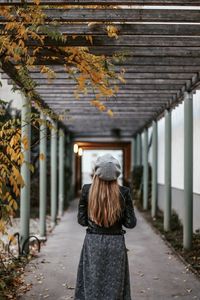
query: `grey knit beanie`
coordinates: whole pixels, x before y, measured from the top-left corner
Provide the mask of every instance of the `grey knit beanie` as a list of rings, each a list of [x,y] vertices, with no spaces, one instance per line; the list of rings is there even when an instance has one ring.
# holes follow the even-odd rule
[[[95,175],[99,176],[102,180],[109,181],[116,180],[121,173],[121,167],[118,160],[111,155],[110,154],[106,154],[102,156],[100,156],[98,157],[95,164],[94,169]]]

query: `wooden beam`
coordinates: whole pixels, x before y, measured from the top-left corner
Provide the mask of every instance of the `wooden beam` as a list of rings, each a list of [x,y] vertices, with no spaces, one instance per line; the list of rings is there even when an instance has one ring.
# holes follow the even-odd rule
[[[123,66],[125,69],[127,65],[134,67],[134,65],[146,65],[155,66],[164,65],[168,67],[169,66],[200,66],[200,58],[192,58],[188,57],[187,59],[183,57],[162,57],[158,56],[152,57],[142,57],[137,56],[133,57],[126,57],[123,62],[119,60],[116,61],[117,65]]]
[[[129,85],[152,85],[150,84],[157,85],[169,85],[167,84],[177,85],[179,86],[185,84],[186,82],[186,80],[177,78],[177,79],[145,79],[146,78],[138,79],[134,79],[130,78],[130,79],[127,78],[125,82],[126,83],[123,83],[118,80],[119,81],[110,79],[110,86],[114,85],[115,84],[119,86],[124,85],[124,86]],[[37,85],[54,85],[54,87],[57,86],[62,85],[71,86],[69,85],[75,86],[77,85],[76,81],[73,79],[56,79],[58,78],[53,79],[50,81],[47,79],[43,78],[39,78],[35,80],[35,81]],[[12,84],[12,80],[8,79],[8,84]]]
[[[142,108],[146,108],[148,104],[148,107],[153,107],[154,109],[158,107],[158,104],[161,108],[162,107],[168,103],[168,101],[162,102],[161,103],[153,101],[145,102],[137,101],[139,102],[126,103],[128,102],[114,103],[103,103],[108,107],[114,109],[123,108],[127,110],[131,109],[135,109],[136,110]],[[63,110],[67,110],[71,111],[78,108],[80,113],[80,109],[88,109],[92,108],[92,105],[89,103],[88,102],[84,103],[77,103],[79,104],[74,103],[70,102],[72,103],[66,102],[67,103],[59,102],[46,102],[55,107],[57,107],[55,106],[63,108]]]
[[[146,9],[134,7],[133,9],[122,8],[111,9],[85,8],[55,9],[50,8],[44,10],[45,15],[47,21],[71,22],[141,22],[139,23],[148,22],[153,22],[192,23],[199,23],[200,17],[200,10],[192,9],[169,9],[171,8],[163,9]],[[0,18],[1,22],[6,20],[4,18]]]
[[[155,67],[162,66],[166,66],[167,68],[173,66],[179,66],[183,67],[190,66],[190,67],[194,66],[194,68],[198,66],[200,66],[200,57],[197,57],[193,58],[187,57],[187,59],[184,57],[159,57],[161,56],[147,57],[134,56],[132,57],[126,57],[122,60],[123,59],[117,58],[113,59],[113,63],[125,69],[126,69],[127,66],[134,68],[136,66],[150,66],[150,68]],[[43,56],[35,60],[35,65],[46,65],[50,66],[57,65],[63,65],[63,59],[57,60],[55,59],[53,60],[48,57]],[[199,42],[200,44],[200,39]]]
[[[134,84],[134,85],[130,83],[129,86],[127,83],[126,85],[124,84],[125,87],[130,89],[133,90],[149,90],[149,93],[152,89],[155,90],[160,91],[164,90],[169,91],[169,90],[174,91],[174,90],[178,90],[183,86],[180,84]],[[67,90],[68,86],[69,85],[59,84],[54,84],[54,88],[57,88],[59,90],[60,87],[65,87]],[[45,86],[49,86],[45,83],[44,84]],[[42,83],[39,84],[42,85]],[[51,86],[51,84],[48,85]]]
[[[97,132],[101,130],[104,132],[109,131],[115,128],[118,128],[124,131],[125,130],[130,131],[139,129],[138,128],[138,126],[124,126],[120,128],[116,125],[118,124],[107,124],[104,126],[101,122],[99,126],[94,126],[94,128],[91,127],[91,124],[83,127],[82,121],[81,123],[77,123],[77,125],[75,126],[71,124],[69,124],[65,122],[66,126],[74,131],[85,132],[83,131],[90,132]],[[144,124],[144,120],[142,124],[141,122],[140,125]],[[81,125],[82,123],[82,127]]]
[[[174,79],[178,80],[185,79],[185,80],[190,79],[194,74],[194,72],[186,73],[142,73],[129,73],[125,72],[124,74],[124,78],[125,80],[128,79]],[[34,72],[34,73],[31,72],[30,74],[32,79],[39,79],[44,78],[48,79],[47,75],[39,72],[38,73]],[[70,79],[72,78],[70,74],[66,73],[55,73],[56,79],[66,79],[64,80]],[[2,79],[9,79],[9,78],[6,74],[2,74]]]
[[[145,114],[150,112],[151,113],[157,111],[160,107],[157,106],[157,110],[155,107],[151,107],[149,104],[149,107],[144,107],[146,106],[140,107],[122,107],[124,106],[118,107],[116,106],[112,108],[113,113],[118,115],[123,114],[139,113],[139,114],[143,113]],[[89,115],[93,115],[95,114],[100,115],[101,113],[97,108],[92,106],[84,107],[76,107],[74,105],[73,109],[71,106],[69,113],[70,117],[72,115],[80,115],[80,108],[81,108],[81,115],[85,115],[85,114]],[[54,108],[55,109],[59,109],[59,108],[63,109],[63,106],[59,106],[59,104],[55,104],[50,106]]]
[[[167,96],[161,97],[144,97],[146,96],[138,97],[128,97],[124,96],[126,97],[121,97],[114,99],[116,98],[111,98],[105,101],[103,97],[102,99],[102,103],[107,104],[113,104],[117,105],[121,103],[123,103],[127,105],[129,104],[133,104],[138,102],[141,103],[157,103],[157,104],[168,101],[172,98],[170,97],[165,97]],[[89,103],[90,100],[94,99],[94,97],[87,97],[77,100],[72,97],[58,96],[51,97],[47,95],[42,95],[42,99],[49,103],[53,103],[57,102],[62,104],[63,103],[69,104],[72,103],[78,105],[82,103]]]
[[[134,117],[134,122],[136,122],[140,119],[144,119],[145,121],[150,118],[151,118],[151,120],[155,117],[156,113],[160,112],[160,110],[156,110],[158,111],[141,112],[130,112],[128,115],[127,112],[113,113],[115,114],[111,117],[115,119],[115,122],[116,120],[115,126],[120,126],[120,122],[122,119],[128,122],[132,120],[133,123],[133,119]],[[93,126],[93,122],[96,122],[100,120],[101,120],[103,123],[106,118],[107,117],[109,118],[109,116],[107,116],[103,117],[99,114],[95,114],[91,115],[87,113],[83,113],[80,117],[80,113],[71,113],[71,114],[66,116],[66,118],[69,118],[69,116],[71,120],[70,124],[73,124],[77,120],[85,122],[89,117],[91,121],[90,125],[91,127]],[[59,115],[63,115],[63,113],[57,108],[56,107],[55,112]]]
[[[102,36],[93,36],[93,45],[98,47],[103,46],[134,47],[140,46],[149,47],[156,47],[154,46],[161,47],[199,47],[200,35],[192,36],[178,36],[179,38],[177,40],[177,36],[162,36],[154,35],[156,36],[144,35],[119,35],[117,39],[115,39],[104,35]],[[86,46],[92,48],[91,42],[80,36],[74,39],[69,36],[66,42],[56,41],[49,38],[45,38],[44,43],[45,46],[66,46],[70,47],[75,46]],[[32,47],[41,46],[38,42],[34,40],[28,40],[26,43],[27,46]],[[127,49],[120,48],[120,52]]]
[[[135,128],[143,124],[144,122],[144,120],[139,118],[139,119],[133,122],[133,118],[128,120],[123,119],[123,118],[119,120],[120,119],[113,118],[107,117],[109,118],[105,118],[101,119],[97,118],[95,124],[92,120],[92,123],[89,118],[85,120],[85,121],[83,124],[81,119],[76,119],[76,120],[71,118],[71,120],[65,119],[64,122],[69,125],[78,126],[78,127],[82,125],[84,129],[84,126],[90,126],[91,128],[90,128],[92,131],[92,127],[91,124],[95,127],[94,128],[101,126],[105,127],[106,126],[112,126],[119,127],[117,126],[131,127],[131,128],[135,127]],[[80,129],[81,131],[81,126]]]
[[[168,35],[173,36],[200,36],[200,25],[198,24],[193,25],[193,24],[186,25],[184,24],[168,24],[168,27],[164,24],[131,24],[133,23],[119,24],[114,24],[118,31],[118,39],[123,36],[140,35],[153,36],[157,35],[162,36]],[[69,24],[65,24],[51,25],[49,24],[43,25],[50,30],[54,31],[56,30],[65,35],[67,35],[69,40],[73,39],[69,35],[77,35],[81,36],[88,35],[92,35],[94,40],[97,44],[97,37],[99,36],[104,39],[108,40],[107,29],[108,24],[96,23],[89,26],[86,24],[77,24],[71,23]],[[110,43],[115,42],[115,39],[110,39]],[[3,26],[0,23],[0,30]]]
[[[141,94],[139,93],[135,93],[138,91],[125,90],[121,90],[123,91],[120,91],[114,96],[108,99],[115,101],[127,99],[129,98],[134,100],[135,98],[140,99],[146,98],[147,99],[152,99],[158,100],[164,98],[171,98],[172,95],[176,93],[164,93],[160,92],[160,94],[152,93],[145,93]],[[54,96],[60,97],[66,99],[70,99],[74,98],[74,99],[77,103],[80,98],[80,102],[81,101],[88,98],[93,97],[94,99],[94,93],[89,93],[86,95],[80,94],[80,95],[79,99],[75,98],[74,92],[69,90],[67,91],[60,91],[52,88],[48,90],[46,89],[42,90],[42,89],[39,90],[41,95],[44,97],[56,97]]]
[[[109,131],[115,128],[120,128],[115,124],[111,125],[107,125],[107,123],[104,127],[100,122],[100,125],[98,126],[94,126],[94,128],[89,127],[89,125],[87,126],[82,127],[81,128],[81,123],[77,123],[77,125],[75,126],[71,124],[66,123],[67,126],[75,131],[83,132],[85,131],[92,132],[96,131],[97,132],[101,130],[103,130],[103,132]],[[137,126],[125,126],[121,127],[121,130],[135,130],[139,127]],[[83,126],[83,123],[82,125]]]
[[[185,46],[179,47],[172,46],[168,47],[169,46],[157,47],[143,47],[125,46],[109,46],[105,45],[104,47],[97,47],[91,46],[89,47],[90,53],[97,55],[105,55],[110,56],[116,54],[120,55],[122,53],[126,60],[126,57],[142,56],[145,57],[153,57],[157,56],[164,57],[185,57],[196,58],[200,57],[200,47],[189,47]]]
[[[146,90],[142,89],[138,90],[133,90],[131,86],[121,86],[120,89],[120,91],[124,91],[131,92],[131,93],[143,95],[148,94],[162,95],[165,94],[174,94],[175,92],[176,91],[171,91],[167,89],[165,90],[160,91],[153,89]],[[49,90],[49,92],[50,92],[52,88],[55,92],[56,91],[58,92],[56,93],[63,92],[67,93],[71,91],[73,92],[77,90],[76,89],[75,87],[68,87],[64,86],[54,87],[53,85],[51,86],[45,85],[47,86],[38,86],[35,91],[42,92]]]
[[[110,104],[108,100],[106,104],[106,102],[103,102],[104,105],[108,107],[112,107],[112,109],[117,110],[118,108],[121,109],[121,108],[125,110],[138,110],[141,108],[142,110],[145,106],[146,110],[151,109],[151,106],[155,108],[154,109],[164,106],[168,101],[159,102],[159,101],[145,101],[127,102],[114,103],[114,102],[111,103]],[[88,109],[92,111],[94,109],[96,110],[97,108],[92,105],[91,105],[89,101],[84,103],[83,101],[83,103],[67,102],[53,101],[49,101],[48,104],[55,107],[58,106],[63,108],[64,109],[68,109],[71,111],[73,111],[75,109],[79,109],[80,107],[84,109],[88,110]]]
[[[40,4],[43,5],[95,5],[160,5],[168,6],[167,5],[173,6],[175,5],[188,6],[199,6],[199,1],[197,0],[68,0],[67,3],[63,0],[40,0]],[[9,5],[11,5],[22,4],[22,0],[0,0],[0,4]],[[33,0],[24,0],[23,3],[32,4],[34,3]]]
[[[142,73],[146,74],[151,73],[163,73],[163,75],[166,73],[186,73],[184,74],[199,72],[200,69],[198,65],[190,66],[179,65],[173,66],[163,66],[165,65],[156,66],[146,65],[140,66],[134,65],[136,66],[126,66],[128,65],[124,66],[124,68],[127,75],[127,73],[134,74],[138,74]],[[51,68],[54,72],[59,73],[66,73],[63,66],[59,65],[52,65]],[[31,74],[40,72],[39,70],[39,66],[35,66],[35,68],[31,70]],[[122,67],[116,65],[111,68],[117,72],[119,72],[120,71]]]
[[[80,22],[78,21],[87,22],[97,21],[106,22],[162,22],[185,23],[189,22],[194,23],[199,23],[200,17],[200,11],[193,9],[190,10],[186,9],[183,10],[179,9],[164,9],[166,10],[158,9],[140,9],[136,8],[132,9],[95,9],[79,9],[45,9],[46,20],[49,21],[51,20],[63,22],[73,22],[71,21]]]

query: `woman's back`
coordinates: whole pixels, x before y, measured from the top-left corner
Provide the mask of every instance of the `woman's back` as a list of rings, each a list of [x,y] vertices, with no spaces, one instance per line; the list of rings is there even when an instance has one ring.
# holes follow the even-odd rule
[[[134,228],[136,225],[136,219],[133,206],[130,192],[130,188],[123,186],[119,186],[121,209],[122,207],[121,215],[117,221],[112,225],[108,227],[102,226],[100,226],[91,220],[88,215],[88,203],[89,193],[91,186],[91,184],[85,184],[82,189],[82,193],[81,196],[79,203],[78,216],[78,223],[83,226],[88,226],[90,232],[113,233],[117,233],[122,230],[122,225],[128,228]]]
[[[97,159],[95,166],[95,172],[92,184],[87,184],[83,186],[78,209],[78,223],[83,226],[87,226],[86,234],[83,245],[80,258],[77,275],[77,279],[75,293],[75,300],[131,300],[129,271],[127,251],[126,250],[124,235],[125,231],[121,227],[134,228],[137,224],[129,187],[118,186],[117,179],[121,171],[119,163],[115,158],[109,155],[105,155]]]

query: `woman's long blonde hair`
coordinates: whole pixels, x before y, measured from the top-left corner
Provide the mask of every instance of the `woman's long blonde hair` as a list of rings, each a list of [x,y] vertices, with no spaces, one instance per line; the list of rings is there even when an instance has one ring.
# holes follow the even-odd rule
[[[117,220],[120,216],[121,212],[120,197],[119,186],[117,180],[111,181],[105,181],[101,179],[96,175],[94,175],[92,184],[90,188],[89,194],[88,205],[88,214],[90,219],[94,222],[100,226],[108,227],[113,225]]]

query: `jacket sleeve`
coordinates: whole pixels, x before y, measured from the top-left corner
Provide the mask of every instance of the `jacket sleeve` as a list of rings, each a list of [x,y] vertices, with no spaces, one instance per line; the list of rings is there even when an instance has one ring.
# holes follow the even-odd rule
[[[78,216],[77,214],[78,223],[83,226],[88,226],[88,217],[87,210],[88,212],[87,207],[87,192],[85,184],[82,188],[81,196],[79,201],[78,210]]]
[[[130,189],[129,187],[126,193],[124,198],[125,202],[124,212],[122,220],[122,225],[123,225],[127,228],[134,228],[136,226],[137,222],[137,221],[134,210],[132,199],[130,191]]]

